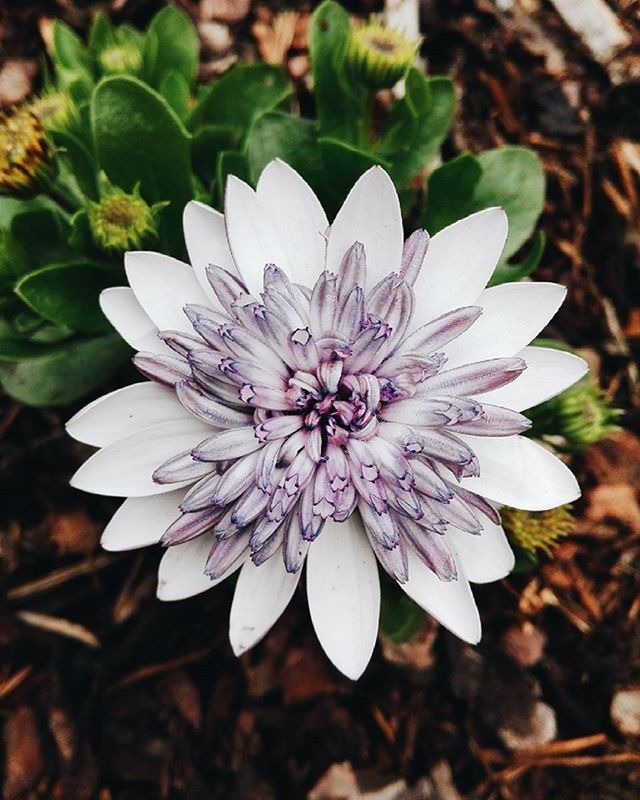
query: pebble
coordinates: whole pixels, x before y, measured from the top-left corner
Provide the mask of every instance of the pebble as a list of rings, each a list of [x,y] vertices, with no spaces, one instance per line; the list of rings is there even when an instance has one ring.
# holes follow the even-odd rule
[[[515,663],[524,668],[533,666],[540,662],[543,655],[546,639],[543,633],[530,622],[510,627],[503,636],[502,645],[504,651]]]
[[[640,687],[629,687],[629,688],[618,690],[613,697],[610,708],[610,713],[611,719],[616,728],[623,734],[634,736],[640,735]]]
[[[250,10],[251,0],[202,0],[199,8],[200,18],[205,21],[210,20],[214,20],[219,22],[232,23],[240,22],[246,18]]]
[[[198,29],[203,46],[214,55],[224,55],[231,47],[233,43],[233,39],[228,26],[217,22],[207,21],[198,23]]]
[[[509,750],[516,751],[527,750],[537,748],[549,743],[557,737],[557,723],[554,709],[542,701],[537,701],[534,706],[533,713],[529,721],[529,729],[523,731],[505,727],[499,729],[498,733],[503,743]]]
[[[21,102],[32,92],[33,80],[37,72],[37,64],[32,60],[17,58],[12,58],[6,60],[0,71],[0,105],[13,105]]]

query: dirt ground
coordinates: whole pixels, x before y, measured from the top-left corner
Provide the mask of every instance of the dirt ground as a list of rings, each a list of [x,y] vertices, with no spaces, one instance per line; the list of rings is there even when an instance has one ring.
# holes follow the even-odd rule
[[[66,437],[62,424],[73,410],[33,410],[0,397],[0,711],[3,727],[3,797],[120,800],[251,798],[489,800],[631,800],[640,796],[640,454],[637,364],[640,341],[640,2],[612,0],[609,4],[629,41],[607,59],[575,28],[566,0],[426,0],[423,8],[424,54],[431,72],[454,76],[462,101],[445,155],[510,143],[535,147],[548,170],[548,194],[542,225],[549,242],[537,277],[567,284],[570,296],[549,333],[584,351],[614,405],[625,410],[622,431],[573,462],[586,495],[577,506],[578,531],[536,570],[475,590],[486,631],[481,644],[472,649],[429,622],[408,645],[379,644],[365,676],[354,685],[333,670],[315,641],[302,592],[263,643],[237,661],[226,639],[231,585],[176,604],[161,604],[154,596],[159,550],[117,555],[100,552],[99,533],[118,503],[73,491],[66,482],[89,451]],[[201,24],[203,77],[213,77],[240,57],[274,51],[288,66],[302,93],[306,78],[304,30],[309,7],[296,5],[295,49],[273,45],[278,15],[286,6],[226,0],[180,3]],[[97,8],[111,10],[115,20],[145,24],[161,3],[119,0],[97,3],[26,0],[0,6],[0,103],[11,104],[36,86],[47,18],[62,17],[82,31]],[[374,4],[353,2],[348,7],[360,15],[376,9]]]

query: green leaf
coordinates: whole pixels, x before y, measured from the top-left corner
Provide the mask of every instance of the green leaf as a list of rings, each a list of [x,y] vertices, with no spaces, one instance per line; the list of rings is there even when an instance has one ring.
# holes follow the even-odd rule
[[[185,13],[175,6],[169,5],[158,12],[152,20],[147,31],[147,35],[158,42],[152,46],[156,53],[148,80],[155,87],[161,87],[164,76],[170,71],[175,71],[182,75],[188,87],[192,86],[197,75],[200,45],[198,34],[191,20]]]
[[[59,20],[54,20],[52,32],[52,57],[58,81],[59,88],[69,92],[76,101],[80,102],[88,98],[93,88],[93,75],[89,53],[79,36],[67,25]]]
[[[389,580],[384,576],[381,584],[380,631],[395,644],[400,644],[411,639],[425,619],[425,615],[422,609],[407,596],[396,583]]]
[[[160,86],[160,93],[175,112],[183,121],[187,119],[189,107],[190,95],[190,91],[188,82],[182,74],[176,70],[169,70],[163,76]]]
[[[419,70],[412,68],[408,73],[405,84],[405,96],[395,104],[390,113],[376,152],[391,163],[391,176],[399,190],[403,188],[410,179],[422,171],[438,153],[451,125],[456,102],[454,84],[449,78],[439,77],[427,78]]]
[[[477,207],[501,206],[507,214],[509,221],[509,233],[503,254],[503,262],[515,254],[531,235],[543,210],[545,191],[545,175],[540,159],[534,151],[523,147],[509,146],[482,152],[478,157],[483,169],[483,174],[476,188],[475,196]]]
[[[6,197],[0,197],[0,274],[19,276],[44,263],[59,260],[68,260],[71,250],[68,243],[70,226],[67,215],[53,201],[44,197],[22,200]]]
[[[256,183],[260,174],[266,165],[275,158],[281,158],[300,173],[314,189],[323,186],[326,181],[323,163],[313,121],[274,111],[263,114],[256,120],[249,134],[247,145],[247,157],[249,162],[252,184]]]
[[[52,37],[53,51],[52,55],[55,65],[60,65],[69,69],[90,69],[90,60],[88,52],[81,38],[66,24],[58,19],[53,22]]]
[[[94,200],[98,200],[98,192],[96,176],[97,166],[93,157],[86,145],[74,134],[61,130],[52,132],[52,139],[59,149],[60,156],[68,158],[78,185],[84,194],[89,198]]]
[[[88,44],[90,52],[95,61],[101,52],[113,42],[115,37],[115,30],[107,14],[100,11],[95,16],[90,30]]]
[[[543,208],[545,185],[544,171],[538,157],[533,151],[520,147],[504,147],[484,152],[476,157],[465,154],[441,166],[430,175],[427,188],[427,199],[421,223],[431,234],[435,234],[445,226],[479,210],[494,206],[503,207],[509,220],[509,234],[497,271],[492,279],[492,284],[519,278],[530,273],[539,262],[545,241],[537,236],[528,255],[519,268],[509,265],[508,260],[531,236]]]
[[[391,166],[382,159],[353,146],[329,137],[321,137],[318,141],[320,146],[326,179],[324,184],[317,187],[319,191],[319,197],[330,219],[337,212],[356,180],[369,168],[378,164],[388,170]]]
[[[198,129],[193,135],[192,150],[192,158],[193,168],[200,181],[209,186],[215,177],[218,157],[221,152],[228,150],[238,150],[242,144],[240,133],[235,127],[228,125],[213,125],[207,124]]]
[[[96,267],[86,263],[68,263],[48,266],[26,275],[16,284],[15,292],[30,308],[42,317],[58,325],[64,325],[73,330],[85,333],[97,333],[109,330],[109,324],[99,307],[98,299],[101,291],[106,288],[117,284],[121,279],[119,271]]]
[[[429,179],[423,221],[424,226],[432,234],[436,233],[453,222],[471,212],[467,210],[473,202],[474,192],[482,174],[482,167],[480,161],[470,153],[463,153],[434,170]]]
[[[351,26],[347,12],[337,3],[332,0],[325,0],[314,12],[311,19],[309,45],[314,88],[314,97],[320,134],[356,145],[365,144],[369,138],[369,110],[372,94],[349,83],[344,68],[344,57],[350,36]]]
[[[498,285],[504,283],[519,281],[533,273],[541,261],[544,251],[546,243],[546,235],[539,230],[534,233],[531,246],[529,251],[525,258],[518,264],[500,263],[494,272],[488,284],[489,287]]]
[[[224,192],[228,175],[233,175],[248,182],[250,178],[249,171],[249,165],[245,156],[241,153],[234,151],[224,151],[219,154],[216,166],[216,172],[214,198],[214,204],[217,208],[222,209],[224,205]]]
[[[23,403],[34,406],[65,405],[82,397],[110,378],[127,359],[131,351],[119,336],[110,335],[93,338],[78,338],[53,346],[41,346],[36,354],[32,346],[29,356],[21,360],[15,360],[15,353],[21,344],[15,344],[14,358],[5,358],[5,353],[10,354],[6,341],[0,341],[0,361],[6,362],[0,364],[0,382],[7,393]]]
[[[137,79],[127,76],[118,76],[103,80],[95,90],[91,112],[94,135],[99,164],[113,183],[130,192],[139,181],[142,195],[147,202],[170,201],[170,206],[162,212],[160,223],[160,246],[178,257],[183,254],[181,219],[184,206],[193,196],[191,176],[190,136],[175,113],[161,96]]]
[[[219,126],[230,126],[237,129],[239,138],[243,141],[248,132],[253,121],[262,113],[276,109],[288,100],[292,91],[288,77],[281,67],[262,63],[237,65],[231,69],[209,87],[192,113],[189,123],[191,131],[203,124],[213,124]]]

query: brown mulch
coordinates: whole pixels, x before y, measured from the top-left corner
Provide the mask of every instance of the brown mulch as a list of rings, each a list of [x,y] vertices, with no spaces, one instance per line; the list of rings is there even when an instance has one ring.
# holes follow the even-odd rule
[[[600,64],[548,1],[427,0],[424,4],[425,55],[431,72],[453,74],[461,93],[461,108],[445,154],[511,143],[534,147],[543,159],[548,175],[548,198],[542,223],[549,243],[537,277],[566,283],[570,297],[550,332],[586,352],[610,398],[626,411],[621,434],[596,446],[574,464],[584,489],[576,534],[537,570],[476,590],[486,632],[480,646],[472,649],[427,623],[411,646],[379,645],[366,675],[355,685],[335,673],[314,639],[302,591],[265,641],[238,661],[231,654],[226,629],[232,589],[229,584],[187,601],[163,605],[154,598],[158,550],[116,555],[101,552],[96,542],[116,502],[71,491],[66,481],[88,452],[64,436],[63,421],[72,412],[28,409],[0,397],[0,704],[3,797],[120,800],[248,798],[431,798],[435,800],[633,800],[640,790],[640,714],[611,718],[610,705],[620,691],[640,688],[640,454],[637,364],[640,341],[640,90],[635,43],[612,63]],[[203,74],[213,75],[240,56],[259,51],[285,60],[303,92],[305,77],[304,34],[307,9],[297,3],[295,24],[278,16],[285,4],[254,4],[243,17],[235,3],[203,0],[179,3],[201,21],[229,25],[228,32],[204,28],[213,41],[203,51]],[[59,15],[82,30],[95,8],[111,10],[116,20],[144,24],[160,4],[151,0],[89,2],[29,0],[0,6],[0,92],[35,87],[46,20]],[[637,45],[640,4],[632,0],[608,3]],[[349,9],[362,14],[376,5],[352,2]]]

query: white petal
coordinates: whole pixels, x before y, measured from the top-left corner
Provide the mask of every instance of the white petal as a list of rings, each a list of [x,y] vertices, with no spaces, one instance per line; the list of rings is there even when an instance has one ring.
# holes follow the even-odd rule
[[[519,411],[525,410],[541,403],[561,393],[581,379],[588,372],[588,364],[581,358],[571,353],[546,347],[531,346],[520,351],[517,356],[525,360],[527,367],[525,371],[511,383],[481,395],[481,401]]]
[[[380,590],[376,559],[366,537],[359,515],[353,514],[347,521],[339,523],[329,519],[317,540],[311,545],[307,558],[307,590],[310,613],[315,632],[328,657],[339,670],[353,681],[359,678],[371,658],[377,636],[380,602]]]
[[[515,355],[533,340],[554,316],[566,296],[566,288],[557,284],[540,282],[522,282],[501,285],[485,290],[474,304],[483,307],[483,314],[468,330],[443,349],[448,359],[446,368],[450,369],[465,363],[500,357],[507,357]]]
[[[163,556],[159,566],[157,594],[158,598],[163,601],[182,600],[201,593],[219,584],[237,570],[247,556],[245,555],[234,563],[221,577],[213,580],[204,573],[206,563],[214,538],[212,534],[205,534],[192,540],[179,545],[169,547]]]
[[[251,294],[258,297],[263,288],[264,267],[268,264],[275,264],[291,278],[292,270],[287,254],[271,221],[270,216],[251,187],[234,176],[228,176],[225,197],[225,224],[229,243],[235,262],[245,284]]]
[[[580,489],[572,472],[551,452],[536,442],[523,436],[503,437],[460,436],[478,456],[480,471],[479,477],[464,478],[463,487],[496,502],[524,510],[537,511],[550,509],[575,500],[580,496]]]
[[[223,214],[203,203],[196,201],[190,201],[185,207],[183,215],[183,226],[186,245],[190,260],[201,288],[212,306],[217,309],[223,309],[207,278],[206,269],[209,265],[219,266],[240,277],[239,273],[236,267],[227,241]]]
[[[113,287],[102,290],[99,300],[101,309],[109,321],[124,340],[135,350],[166,354],[170,352],[169,348],[157,336],[158,330],[156,326],[142,308],[133,291],[130,287]]]
[[[419,275],[414,286],[416,297],[413,324],[416,328],[445,313],[454,309],[474,304],[489,280],[500,258],[508,233],[507,216],[501,208],[488,208],[458,221],[438,232],[431,240]]]
[[[171,457],[195,446],[212,432],[212,428],[193,418],[188,420],[167,422],[152,426],[118,441],[98,451],[81,466],[71,479],[71,484],[74,488],[101,495],[127,497],[137,497],[168,492],[194,481],[187,481],[181,484],[156,484],[152,479],[152,474],[158,466]]]
[[[192,267],[168,256],[153,252],[138,251],[125,253],[125,268],[128,280],[141,306],[160,330],[176,330],[193,333],[193,329],[183,310],[185,305],[189,303],[204,305],[208,304],[207,298],[202,290]]]
[[[458,637],[472,644],[476,644],[481,639],[481,623],[477,608],[467,579],[464,574],[460,560],[457,556],[458,577],[454,581],[442,581],[423,564],[411,548],[407,548],[409,580],[400,586],[415,602]]]
[[[162,422],[192,419],[191,415],[182,407],[173,390],[151,382],[141,382],[115,391],[97,399],[86,406],[67,422],[66,431],[77,440],[98,447],[104,447],[137,431]]]
[[[282,614],[289,602],[300,579],[301,570],[294,574],[287,572],[284,566],[282,554],[279,550],[264,563],[256,567],[250,559],[245,562],[239,574],[231,609],[229,638],[234,653],[238,656],[250,649],[262,639]]]
[[[457,552],[462,569],[467,579],[473,583],[486,583],[502,579],[512,571],[515,562],[515,558],[502,527],[482,517],[483,530],[478,536],[457,529],[450,525],[445,536],[446,540],[452,545],[452,549]]]
[[[326,214],[313,191],[297,172],[277,158],[266,166],[259,179],[256,192],[262,206],[268,213],[278,234],[291,266],[294,280],[302,285],[313,287],[320,273],[325,268],[327,220]]]
[[[180,514],[179,506],[185,494],[185,490],[181,489],[164,494],[152,496],[129,498],[121,505],[107,525],[102,535],[101,544],[105,550],[114,552],[144,547],[158,543],[165,530]]]
[[[395,188],[388,174],[380,166],[374,166],[361,176],[351,190],[330,228],[327,255],[327,270],[337,271],[347,250],[358,240],[364,245],[367,269],[367,287],[371,289],[390,272],[399,270],[402,256],[403,230],[400,206]]]

